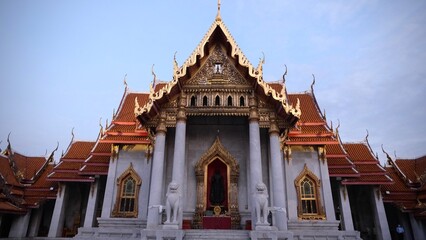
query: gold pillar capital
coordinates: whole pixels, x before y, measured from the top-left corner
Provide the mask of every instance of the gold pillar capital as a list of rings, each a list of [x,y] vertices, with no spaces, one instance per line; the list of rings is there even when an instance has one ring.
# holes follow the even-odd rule
[[[176,121],[181,121],[185,122],[187,118],[186,115],[186,110],[187,98],[186,94],[182,91],[179,97],[178,104],[178,108],[176,117]]]
[[[269,133],[270,135],[275,134],[279,135],[279,128],[276,120],[276,116],[275,112],[270,112],[269,116],[270,124]]]
[[[160,117],[157,125],[156,130],[157,133],[161,132],[166,133],[167,131],[166,123],[167,113],[165,111],[161,111],[160,113]]]
[[[259,121],[260,116],[259,118],[258,107],[258,102],[257,98],[253,93],[249,98],[249,108],[250,106],[249,115],[249,121]]]

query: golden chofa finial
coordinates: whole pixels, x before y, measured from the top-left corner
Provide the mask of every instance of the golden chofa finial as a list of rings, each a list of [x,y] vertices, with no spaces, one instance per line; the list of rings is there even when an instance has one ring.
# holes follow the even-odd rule
[[[218,4],[216,5],[218,5],[218,9],[216,19],[216,21],[221,21],[220,10],[221,5],[220,0],[218,0]]]

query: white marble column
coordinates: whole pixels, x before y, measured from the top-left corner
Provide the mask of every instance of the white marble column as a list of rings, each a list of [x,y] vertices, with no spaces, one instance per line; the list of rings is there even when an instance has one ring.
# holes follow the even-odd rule
[[[415,219],[414,214],[412,213],[406,213],[408,214],[414,239],[426,239],[426,230],[424,229],[423,228],[422,224],[422,220],[418,219]],[[409,228],[405,227],[405,231],[404,235],[410,234],[409,233]],[[403,236],[406,237],[403,239],[408,239],[407,236]]]
[[[377,239],[380,240],[384,240],[391,239],[391,237],[389,227],[387,220],[386,214],[380,190],[377,186],[375,186],[371,188],[372,194],[371,193],[373,207],[374,217]]]
[[[269,132],[270,142],[271,165],[272,185],[272,192],[275,194],[271,194],[273,197],[273,207],[275,207],[275,211],[274,215],[275,217],[275,221],[274,225],[281,231],[287,230],[287,218],[285,210],[286,206],[284,192],[284,183],[283,168],[280,147],[279,134],[279,130],[275,118],[275,113],[270,115],[270,120],[271,120]]]
[[[39,208],[32,210],[32,214],[31,221],[29,225],[28,232],[27,236],[30,237],[37,237],[37,236],[42,218],[43,210],[43,206],[42,204]]]
[[[103,202],[102,209],[101,218],[105,219],[106,218],[110,218],[113,208],[114,200],[114,189],[116,185],[116,172],[118,159],[117,155],[119,150],[118,149],[113,149],[113,151],[118,151],[112,155],[110,159],[107,178],[104,197]]]
[[[165,123],[166,113],[162,112],[160,116],[160,121],[157,126],[156,131],[155,143],[152,163],[151,182],[149,198],[148,214],[147,219],[147,229],[155,229],[159,227],[160,221],[160,216],[161,212],[160,206],[162,206],[163,180],[164,165],[165,149],[166,133],[167,129]]]
[[[329,176],[327,160],[325,156],[325,151],[323,147],[319,147],[319,164],[320,168],[319,168],[321,176],[321,184],[322,194],[324,201],[323,205],[324,204],[326,219],[329,221],[336,221],[332,195],[330,178]]]
[[[252,222],[253,226],[257,221],[257,217],[255,211],[255,207],[256,201],[255,196],[256,188],[256,184],[263,183],[262,173],[261,152],[260,132],[259,125],[259,118],[257,106],[257,99],[252,95],[249,100],[250,111],[249,120],[249,151],[250,177],[251,181],[249,189],[249,194],[253,195],[252,196]]]
[[[186,127],[186,122],[184,121],[178,121],[176,124],[176,131],[175,140],[173,162],[172,181],[176,182],[180,185],[181,191],[183,184],[184,180],[185,160],[185,149]]]
[[[186,94],[182,93],[179,100],[178,110],[176,120],[176,127],[174,147],[173,164],[172,176],[172,180],[180,185],[180,189],[182,190],[184,180],[185,162],[185,156],[186,134],[186,115],[185,111],[186,99]]]
[[[352,231],[355,229],[354,228],[351,211],[349,198],[346,186],[339,183],[339,203],[340,211],[341,215],[342,229],[348,231]]]
[[[48,237],[52,237],[53,238],[62,236],[63,226],[64,226],[65,214],[66,202],[68,198],[68,189],[66,185],[64,184],[60,184],[58,190],[57,197],[55,203],[54,209],[49,230]]]
[[[18,215],[13,219],[11,227],[9,233],[9,237],[12,238],[21,238],[26,237],[26,236],[28,229],[31,214],[31,210],[27,210],[29,211],[24,215]]]
[[[179,183],[180,201],[180,206],[178,214],[178,220],[179,228],[183,227],[182,226],[182,222],[184,202],[184,195],[185,169],[185,159],[186,137],[186,115],[185,111],[186,101],[186,96],[182,91],[179,101],[178,110],[176,120],[176,126],[174,148],[173,162],[172,177],[172,182]]]
[[[88,200],[85,217],[84,224],[83,226],[87,228],[93,227],[94,225],[96,214],[97,205],[97,201],[99,193],[99,187],[100,181],[98,177],[97,177],[93,183],[91,183],[88,199]]]
[[[296,190],[294,184],[294,180],[297,174],[298,173],[294,173],[292,161],[291,156],[291,147],[289,146],[285,146],[284,153],[284,165],[285,179],[286,189],[285,187],[286,192],[287,208],[288,219],[293,222],[297,222],[298,218],[297,212],[298,202]]]

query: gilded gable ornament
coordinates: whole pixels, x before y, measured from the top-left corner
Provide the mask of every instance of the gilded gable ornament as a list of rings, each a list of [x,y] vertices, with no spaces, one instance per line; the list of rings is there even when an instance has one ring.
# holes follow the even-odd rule
[[[247,81],[245,80],[229,60],[226,54],[220,45],[216,45],[211,54],[208,58],[206,62],[198,71],[193,78],[189,80],[186,84],[190,85],[225,84],[248,85]]]

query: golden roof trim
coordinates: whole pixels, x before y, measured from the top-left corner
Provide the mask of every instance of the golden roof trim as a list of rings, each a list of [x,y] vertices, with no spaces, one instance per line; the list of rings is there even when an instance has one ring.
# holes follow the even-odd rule
[[[263,89],[266,96],[270,96],[281,103],[286,113],[289,114],[289,113],[298,118],[300,118],[301,112],[299,99],[295,107],[291,104],[288,103],[286,92],[285,84],[282,82],[282,88],[280,92],[275,91],[272,87],[263,80],[263,65],[265,61],[265,57],[261,58],[257,67],[255,68],[241,50],[220,17],[217,17],[203,38],[189,57],[179,69],[176,59],[176,52],[173,61],[173,80],[169,82],[155,93],[155,87],[151,83],[148,102],[141,108],[136,97],[135,102],[135,108],[134,112],[136,117],[150,111],[155,100],[161,99],[165,95],[170,93],[174,86],[178,83],[178,79],[186,75],[188,68],[196,64],[198,55],[201,59],[205,56],[204,48],[215,30],[219,26],[231,46],[231,57],[235,58],[238,54],[238,62],[241,66],[249,68],[248,69],[249,76],[255,78],[257,82]]]

